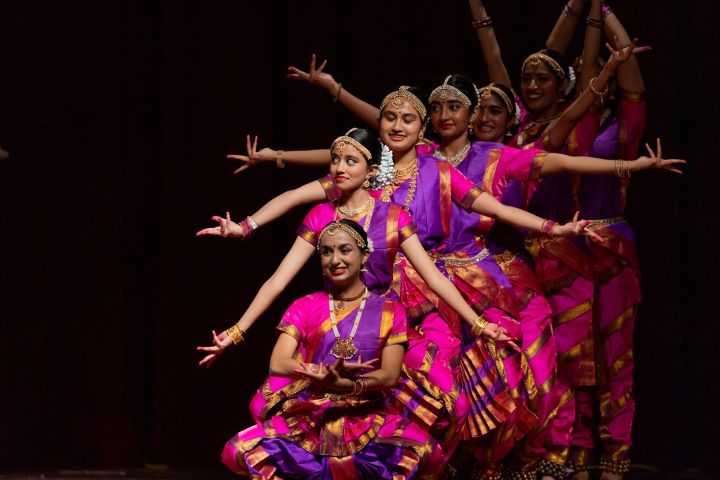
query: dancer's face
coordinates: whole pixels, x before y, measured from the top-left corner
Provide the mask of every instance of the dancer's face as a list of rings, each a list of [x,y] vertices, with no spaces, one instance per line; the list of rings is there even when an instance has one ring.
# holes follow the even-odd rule
[[[521,76],[521,93],[526,106],[532,112],[540,112],[552,108],[561,98],[560,85],[557,78],[551,71],[549,67],[543,62],[539,62],[534,64],[530,63],[526,64]]]
[[[500,99],[494,94],[484,95],[479,104],[477,117],[474,123],[474,135],[478,140],[492,142],[502,142],[505,135],[514,120]]]
[[[319,249],[322,270],[325,277],[329,279],[333,284],[339,287],[350,285],[359,280],[360,271],[368,253],[362,252],[355,241],[348,233],[343,230],[338,228],[323,235]]]
[[[475,112],[471,112],[469,108],[459,101],[451,99],[449,100],[437,100],[432,102],[430,106],[430,120],[434,129],[442,139],[444,141],[451,141],[466,134],[468,128],[475,116]]]
[[[398,108],[389,104],[385,108],[381,113],[380,122],[380,136],[382,140],[392,152],[405,152],[415,147],[419,140],[420,133],[424,128],[420,117],[417,111],[413,108],[409,102],[403,101]]]
[[[331,157],[330,172],[337,187],[344,192],[353,192],[361,187],[365,179],[375,175],[377,171],[377,165],[369,167],[368,163],[360,151],[350,144],[343,144],[341,149],[337,144],[331,153]]]

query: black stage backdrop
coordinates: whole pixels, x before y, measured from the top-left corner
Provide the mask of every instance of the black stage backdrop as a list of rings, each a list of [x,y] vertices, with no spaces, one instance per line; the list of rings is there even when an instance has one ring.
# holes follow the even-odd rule
[[[20,2],[0,1],[1,68],[0,144],[10,151],[11,159],[0,162],[1,207],[0,466],[140,466],[147,463],[202,467],[216,465],[223,441],[248,424],[247,402],[266,373],[276,323],[291,300],[319,288],[318,266],[314,260],[249,334],[247,343],[224,356],[208,371],[197,367],[196,345],[208,342],[211,328],[222,329],[234,323],[289,247],[305,208],[262,230],[250,242],[193,237],[196,230],[210,225],[210,216],[229,210],[237,217],[249,213],[280,192],[323,175],[325,170],[261,165],[235,177],[224,153],[243,152],[245,133],[259,133],[261,144],[282,148],[325,148],[335,136],[360,123],[316,87],[283,79],[288,64],[306,67],[312,51],[329,60],[328,70],[351,91],[375,103],[400,83],[425,85],[447,72],[464,72],[483,82],[487,79],[465,1],[329,2],[154,1],[107,0],[94,2],[31,0]],[[718,387],[718,276],[717,116],[720,37],[716,1],[644,1],[611,3],[630,32],[655,49],[640,60],[649,91],[648,140],[661,135],[666,154],[690,159],[683,178],[657,172],[636,175],[627,214],[637,231],[644,276],[644,299],[636,331],[637,413],[633,459],[665,468],[718,467],[720,421],[715,404]],[[488,1],[509,70],[516,75],[524,55],[541,47],[564,2],[503,1]]]

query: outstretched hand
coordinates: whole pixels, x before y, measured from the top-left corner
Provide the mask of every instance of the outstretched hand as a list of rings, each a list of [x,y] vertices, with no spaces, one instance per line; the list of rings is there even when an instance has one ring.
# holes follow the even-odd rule
[[[312,53],[312,55],[308,73],[296,67],[292,66],[287,67],[289,72],[285,77],[291,79],[303,80],[315,85],[317,85],[333,93],[337,90],[338,84],[331,75],[323,71],[327,64],[327,60],[324,60],[320,66],[316,68],[316,55]]]
[[[578,220],[579,212],[576,212],[572,221],[561,225],[556,225],[553,229],[552,233],[557,236],[564,237],[569,237],[583,235],[587,236],[599,243],[603,243],[604,242],[603,238],[591,229],[589,227],[591,220]]]
[[[519,352],[521,348],[515,343],[516,339],[509,334],[508,330],[498,324],[489,322],[486,325],[482,332],[482,334],[496,341],[507,342],[514,349]]]
[[[249,231],[241,225],[232,221],[229,212],[226,212],[226,217],[214,216],[211,219],[219,224],[217,227],[211,227],[203,229],[197,232],[195,236],[211,235],[245,239],[249,237],[252,231]]]
[[[651,50],[651,46],[637,46],[638,38],[634,38],[629,45],[623,46],[619,46],[619,40],[617,35],[614,35],[613,38],[616,49],[608,42],[606,42],[606,47],[610,52],[610,56],[607,63],[608,67],[614,71],[623,63],[634,55]]]
[[[645,144],[649,156],[642,156],[632,162],[637,164],[639,166],[638,170],[655,168],[658,169],[663,169],[676,174],[682,174],[684,173],[675,166],[687,163],[686,160],[680,159],[662,159],[662,150],[660,138],[656,138],[656,151],[653,151],[648,143]]]
[[[214,330],[212,332],[213,340],[211,346],[199,346],[195,348],[200,351],[209,353],[199,362],[199,366],[204,366],[208,369],[221,353],[222,354],[225,349],[233,343],[231,339],[224,331],[218,336]]]
[[[267,162],[274,161],[277,157],[277,151],[269,148],[264,148],[258,151],[257,149],[258,137],[256,134],[253,141],[250,140],[250,135],[246,135],[246,141],[247,155],[230,154],[225,156],[226,158],[240,161],[245,163],[236,169],[232,173],[237,174],[261,162]]]

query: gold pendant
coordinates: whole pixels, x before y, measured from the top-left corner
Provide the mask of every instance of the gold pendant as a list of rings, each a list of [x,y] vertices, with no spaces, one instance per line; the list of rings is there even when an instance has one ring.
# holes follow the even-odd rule
[[[340,338],[337,338],[335,343],[331,350],[331,354],[337,358],[341,358],[345,360],[351,359],[358,351],[357,347],[353,343],[351,338],[344,339]]]

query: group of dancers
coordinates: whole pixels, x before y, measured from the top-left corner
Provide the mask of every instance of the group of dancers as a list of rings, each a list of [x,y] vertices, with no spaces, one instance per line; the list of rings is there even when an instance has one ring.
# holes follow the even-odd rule
[[[234,472],[262,479],[446,478],[519,479],[589,479],[589,468],[599,468],[604,480],[621,479],[628,470],[633,413],[633,328],[640,295],[634,233],[622,216],[630,174],[655,167],[677,173],[682,160],[662,158],[660,141],[636,158],[645,123],[644,86],[635,54],[646,50],[628,36],[615,14],[599,0],[570,0],[562,11],[544,50],[529,55],[522,65],[519,89],[513,89],[485,6],[479,0],[470,0],[470,9],[492,83],[479,88],[467,76],[449,74],[428,91],[406,85],[388,93],[378,108],[356,97],[312,59],[308,72],[290,66],[289,77],[317,84],[371,127],[352,129],[334,140],[328,150],[286,151],[257,147],[257,139],[247,138],[248,154],[230,156],[244,162],[237,172],[261,162],[330,166],[328,176],[280,195],[237,224],[228,215],[213,217],[217,225],[197,233],[244,239],[296,206],[315,203],[299,227],[294,244],[237,323],[212,339],[212,345],[198,347],[205,355],[200,364],[209,367],[226,348],[238,344],[317,250],[325,289],[294,301],[280,321],[267,377],[249,404],[254,424],[226,443],[221,460]],[[562,56],[580,19],[586,22],[583,54],[572,67]],[[611,54],[605,63],[598,58],[604,34]]]

